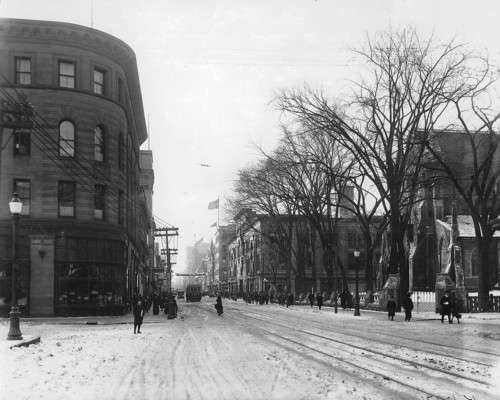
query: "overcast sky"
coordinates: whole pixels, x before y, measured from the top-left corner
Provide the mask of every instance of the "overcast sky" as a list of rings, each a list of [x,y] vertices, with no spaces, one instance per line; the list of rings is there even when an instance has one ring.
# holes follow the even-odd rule
[[[306,83],[323,88],[334,94],[341,90],[353,67],[348,48],[358,47],[368,33],[413,25],[424,37],[432,33],[444,42],[453,38],[477,48],[488,50],[491,58],[496,61],[500,54],[500,1],[468,1],[312,0],[3,0],[0,0],[0,16],[5,17],[60,21],[78,24],[106,32],[126,42],[136,52],[146,119],[149,123],[150,140],[141,148],[153,150],[155,178],[153,215],[180,229],[178,271],[183,270],[184,248],[202,238],[208,243],[212,225],[217,219],[217,210],[208,211],[208,203],[220,197],[222,208],[237,170],[255,161],[256,154],[252,143],[271,150],[280,134],[278,113],[269,106],[274,91]]]

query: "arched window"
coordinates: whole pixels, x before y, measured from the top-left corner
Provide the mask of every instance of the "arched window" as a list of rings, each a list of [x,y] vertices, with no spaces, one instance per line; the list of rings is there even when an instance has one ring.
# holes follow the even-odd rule
[[[94,160],[97,161],[104,162],[105,160],[104,155],[105,157],[105,135],[103,127],[101,125],[97,125],[94,130]]]
[[[74,157],[75,147],[75,131],[73,123],[71,121],[65,120],[60,123],[59,128],[59,156],[66,157]]]

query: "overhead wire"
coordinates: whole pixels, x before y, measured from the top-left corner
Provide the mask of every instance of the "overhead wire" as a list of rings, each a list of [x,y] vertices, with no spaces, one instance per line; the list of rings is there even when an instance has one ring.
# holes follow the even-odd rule
[[[115,199],[119,202],[119,192],[123,192],[124,200],[134,207],[136,199],[132,199],[126,191],[122,191],[115,183],[107,179],[100,171],[96,171],[93,165],[87,159],[83,159],[84,163],[69,154],[66,150],[59,147],[59,143],[45,128],[39,121],[33,118],[33,121],[36,127],[35,132],[39,132],[42,137],[46,139],[45,141],[34,135],[32,136],[40,141],[38,146],[34,141],[34,145],[59,167],[61,167],[61,162],[65,167],[60,169],[73,179],[84,177],[88,179],[87,186],[93,183],[99,183],[110,189],[106,191],[108,196]],[[3,79],[18,95],[19,99],[15,99],[3,86],[1,89],[4,96],[11,101],[17,103],[22,99],[24,105],[30,105],[20,94],[18,90],[11,84],[4,74],[0,72]],[[149,216],[156,224],[173,226],[171,224],[156,216],[151,212],[153,211],[145,209]],[[60,134],[34,109],[34,115],[58,135]],[[85,181],[78,180],[84,190],[93,196],[95,195],[95,186],[90,186],[91,190],[85,187]],[[107,206],[114,211],[119,212],[118,208],[111,202]],[[70,157],[61,156],[59,152],[62,150]],[[74,170],[75,164],[80,167],[76,172],[70,173]],[[139,216],[136,214],[135,223],[139,222]],[[52,154],[47,154],[46,147]],[[46,145],[52,143],[52,147]],[[111,189],[115,189],[115,193]]]

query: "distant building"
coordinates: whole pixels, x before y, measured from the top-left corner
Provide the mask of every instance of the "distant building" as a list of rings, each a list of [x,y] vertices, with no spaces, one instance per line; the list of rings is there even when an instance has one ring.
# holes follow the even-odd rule
[[[206,266],[206,258],[210,244],[203,242],[203,238],[195,242],[194,246],[190,246],[186,247],[186,262],[185,273],[192,276],[186,276],[184,281],[184,285],[198,283],[203,285],[203,283],[206,279],[205,270]]]
[[[154,251],[152,239],[152,162],[143,162],[144,174],[141,178],[141,164],[149,155],[138,150],[147,138],[147,133],[135,54],[127,44],[109,34],[78,25],[48,21],[0,19],[0,95],[2,102],[0,169],[0,309],[2,317],[8,315],[11,292],[11,242],[12,231],[8,204],[15,190],[24,204],[19,227],[20,252],[19,299],[23,315],[38,316],[66,316],[75,315],[122,314],[129,308],[133,294],[147,289]],[[34,113],[33,126],[23,123],[29,116],[25,111],[30,104]]]

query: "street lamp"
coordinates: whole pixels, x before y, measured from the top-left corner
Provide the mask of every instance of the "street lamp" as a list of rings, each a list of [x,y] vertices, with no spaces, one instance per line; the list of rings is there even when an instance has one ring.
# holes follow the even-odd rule
[[[12,215],[13,236],[12,243],[12,306],[10,314],[10,326],[7,340],[21,340],[23,339],[20,327],[20,315],[18,301],[17,285],[18,275],[18,230],[19,220],[22,209],[22,203],[19,199],[18,194],[14,193],[13,198],[9,203],[10,211]]]
[[[266,278],[263,278],[263,287],[265,293],[266,290],[266,285],[268,281]]]
[[[358,272],[359,262],[358,262],[360,254],[360,251],[356,248],[354,251],[354,257],[356,261],[356,290],[355,307],[354,316],[360,316],[359,299],[359,279]]]

